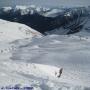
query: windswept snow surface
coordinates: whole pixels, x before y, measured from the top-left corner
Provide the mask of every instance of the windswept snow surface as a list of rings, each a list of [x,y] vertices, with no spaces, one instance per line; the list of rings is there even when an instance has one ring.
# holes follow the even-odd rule
[[[17,85],[21,87],[26,86],[30,86],[34,88],[34,90],[90,90],[90,49],[90,39],[89,32],[84,29],[83,31],[75,35],[49,35],[42,37],[32,37],[34,35],[30,33],[30,36],[27,36],[25,32],[21,31],[20,32],[18,28],[20,24],[24,29],[24,30],[28,30],[24,28],[28,27],[21,24],[14,23],[1,20],[0,21],[0,32],[1,32],[5,33],[0,35],[1,38],[2,35],[2,40],[0,37],[0,83],[0,87],[5,86],[13,86]],[[63,72],[61,77],[59,78],[57,77],[60,68],[63,68]],[[35,36],[37,32],[29,28],[29,30],[32,30],[32,32],[35,32]],[[37,36],[41,36],[40,32]],[[87,27],[90,25],[88,24],[86,27]],[[85,32],[85,36],[84,34]]]

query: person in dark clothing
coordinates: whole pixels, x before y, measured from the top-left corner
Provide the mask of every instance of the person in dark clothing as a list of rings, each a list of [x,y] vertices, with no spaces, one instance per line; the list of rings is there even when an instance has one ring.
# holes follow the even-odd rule
[[[59,71],[59,75],[56,77],[60,78],[62,74],[63,70],[63,69],[62,67]]]

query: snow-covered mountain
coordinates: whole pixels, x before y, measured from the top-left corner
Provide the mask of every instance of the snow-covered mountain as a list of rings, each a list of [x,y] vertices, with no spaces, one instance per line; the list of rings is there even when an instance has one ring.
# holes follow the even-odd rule
[[[27,87],[25,86],[31,87],[35,90],[90,90],[90,49],[90,20],[88,16],[89,14],[89,6],[88,9],[84,7],[75,8],[77,7],[71,8],[46,8],[38,7],[31,5],[33,6],[26,7],[18,6],[13,8],[11,7],[5,7],[0,9],[0,14],[5,20],[0,19],[0,90],[1,88],[10,87]],[[44,36],[39,32],[29,26],[22,24],[20,24],[23,19],[21,18],[26,14],[25,18],[29,15],[35,15],[35,16],[34,18],[30,18],[30,20],[35,20],[33,19],[37,16],[36,15],[40,15],[40,17],[38,20],[42,20],[40,21],[39,25],[45,25],[41,22],[43,19],[39,19],[44,16],[44,21],[45,20],[54,18],[56,21],[55,17],[59,17],[57,19],[61,18],[63,18],[58,15],[64,16],[67,23],[65,23],[64,27],[58,28],[54,28],[53,31],[47,32],[45,32],[49,35]],[[66,35],[62,35],[65,33],[69,31],[73,30],[72,26],[73,27],[79,26],[83,25],[82,29],[79,28],[74,28],[75,31],[79,29],[79,32],[77,33]],[[61,68],[63,68],[62,74],[61,77],[58,77]],[[60,22],[54,22],[54,25],[56,25]],[[60,35],[54,34],[54,31],[56,34],[56,32]],[[50,24],[49,21],[45,22]],[[61,19],[60,20],[64,21],[65,20]],[[32,24],[36,26],[37,28],[36,24]],[[71,28],[71,30],[67,29]],[[15,17],[18,16],[19,18]],[[64,33],[61,35],[59,34]],[[10,21],[5,21],[8,20]]]
[[[6,20],[14,22],[17,22],[25,24],[34,29],[38,31],[43,34],[46,34],[47,31],[48,33],[56,29],[59,31],[59,34],[70,34],[75,33],[81,31],[83,27],[86,23],[88,20],[89,16],[89,12],[87,8],[85,7],[81,7],[65,8],[47,8],[32,6],[32,5],[28,7],[22,6],[17,6],[13,8],[14,7],[9,8],[11,7],[4,7],[0,9],[0,18]]]

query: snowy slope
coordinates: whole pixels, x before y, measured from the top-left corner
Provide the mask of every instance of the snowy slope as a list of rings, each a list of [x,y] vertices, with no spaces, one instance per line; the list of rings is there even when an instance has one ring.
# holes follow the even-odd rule
[[[25,25],[17,23],[9,22],[10,21],[5,21],[0,19],[0,41],[13,41],[18,39],[31,38],[35,36],[41,36],[41,34],[40,33]]]
[[[18,84],[21,86],[30,86],[34,87],[34,90],[90,90],[90,69],[89,71],[90,65],[90,59],[89,61],[90,55],[90,50],[89,52],[90,46],[89,47],[90,42],[90,38],[88,35],[88,38],[84,37],[76,36],[67,36],[61,35],[63,36],[55,35],[50,35],[45,37],[39,38],[35,38],[31,41],[33,42],[26,40],[28,39],[15,41],[9,44],[0,44],[0,45],[5,47],[8,48],[12,47],[14,44],[15,48],[13,49],[9,49],[11,50],[5,53],[3,51],[0,55],[0,86],[13,86],[17,84]],[[57,78],[57,77],[59,70],[62,66],[64,70],[61,78]],[[6,57],[3,56],[7,55],[6,56]],[[54,74],[57,73],[56,75]]]
[[[75,35],[49,35],[42,37],[41,38],[41,34],[25,25],[20,24],[16,23],[8,22],[9,21],[0,20],[0,87],[5,86],[13,86],[18,85],[22,87],[25,86],[30,86],[34,87],[34,90],[90,90],[90,49],[90,35],[89,31],[90,30],[86,31],[84,26],[84,30],[79,33]],[[64,69],[61,77],[59,78],[57,78],[58,73],[60,68],[62,68]],[[90,24],[87,24],[86,27],[89,27]],[[40,38],[36,37],[39,36]]]
[[[28,77],[29,79],[33,78],[38,81],[38,83],[34,83],[35,87],[39,88],[39,90],[90,90],[90,69],[89,71],[90,65],[90,59],[89,61],[90,55],[89,56],[90,52],[90,33],[85,30],[86,26],[88,29],[90,21],[89,21],[81,32],[76,34],[77,35],[49,35],[38,39],[36,38],[33,39],[32,42],[28,42],[27,40],[23,40],[16,42],[16,41],[11,44],[14,44],[16,46],[16,50],[11,52],[13,53],[12,54],[11,59],[16,63],[17,63],[15,67],[17,67],[17,69],[13,69],[16,70],[21,76]],[[54,74],[57,73],[58,75],[59,70],[62,66],[64,70],[61,78],[57,78],[57,75]],[[22,44],[19,44],[19,42],[22,42]],[[20,70],[18,67],[20,66]],[[9,65],[9,66],[13,67],[10,65]]]

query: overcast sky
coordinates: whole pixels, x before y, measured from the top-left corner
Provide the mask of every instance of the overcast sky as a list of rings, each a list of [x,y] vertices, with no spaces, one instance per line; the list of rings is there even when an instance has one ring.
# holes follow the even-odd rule
[[[13,4],[11,3],[16,4],[20,4],[18,5],[23,4],[29,4],[27,5],[34,4],[36,5],[47,6],[45,5],[50,6],[86,6],[90,5],[90,0],[0,0],[0,6],[5,6],[6,5],[7,6]]]

